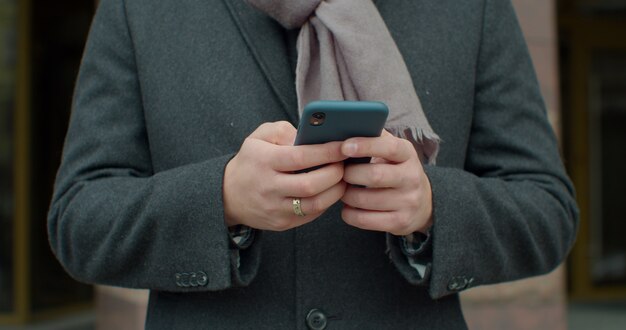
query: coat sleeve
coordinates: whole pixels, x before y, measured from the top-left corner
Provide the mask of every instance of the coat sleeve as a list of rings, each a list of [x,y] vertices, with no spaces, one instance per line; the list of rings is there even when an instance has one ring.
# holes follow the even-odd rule
[[[69,273],[80,281],[126,287],[173,291],[221,290],[234,286],[248,285],[255,275],[259,259],[258,243],[240,252],[231,243],[228,230],[224,222],[222,199],[222,184],[224,167],[233,155],[225,155],[154,174],[151,162],[150,147],[146,132],[139,79],[137,75],[132,39],[129,33],[123,0],[102,0],[94,19],[81,66],[74,97],[72,113],[61,165],[57,177],[48,218],[49,240],[54,253]],[[241,267],[237,267],[238,253],[242,258]]]
[[[578,212],[573,195],[573,188],[563,168],[556,140],[548,121],[528,51],[510,0],[485,0],[483,32],[476,70],[476,84],[473,122],[464,169],[426,166],[425,170],[432,186],[434,210],[431,247],[425,248],[422,263],[428,263],[426,278],[422,278],[408,264],[398,245],[399,240],[388,240],[391,258],[407,280],[415,285],[428,285],[431,296],[437,298],[479,285],[509,281],[547,273],[562,263],[574,242],[578,221]]]

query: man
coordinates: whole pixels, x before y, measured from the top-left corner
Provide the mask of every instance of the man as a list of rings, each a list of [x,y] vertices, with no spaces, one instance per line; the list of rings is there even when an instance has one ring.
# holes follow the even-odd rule
[[[84,282],[151,289],[147,329],[332,328],[424,328],[453,329],[465,327],[457,293],[474,286],[512,280],[548,272],[562,262],[574,240],[577,214],[571,185],[562,167],[524,42],[509,0],[437,1],[376,1],[376,7],[402,56],[407,74],[428,123],[441,139],[436,166],[420,163],[420,147],[386,133],[379,138],[360,138],[320,145],[292,147],[302,94],[312,89],[296,90],[302,52],[294,40],[300,25],[289,31],[265,13],[240,0],[103,0],[94,20],[78,80],[70,126],[49,217],[51,247],[70,274]],[[312,8],[301,20],[324,19],[319,7],[341,4],[343,0],[311,1],[283,2]],[[360,166],[343,166],[343,158],[373,156],[377,162]],[[272,16],[272,6],[264,8],[265,1],[250,1]],[[292,172],[317,165],[327,165],[306,174]],[[374,48],[361,53],[374,55],[384,50]]]

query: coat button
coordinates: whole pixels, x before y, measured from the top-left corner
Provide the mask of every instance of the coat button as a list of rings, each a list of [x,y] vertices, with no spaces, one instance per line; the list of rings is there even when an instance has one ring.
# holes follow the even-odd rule
[[[200,286],[206,286],[208,283],[208,277],[206,273],[202,272],[198,272],[197,275],[197,285]]]
[[[448,290],[451,291],[457,292],[463,290],[467,288],[469,284],[469,280],[465,277],[461,276],[457,277],[454,277],[449,281],[448,286]]]
[[[189,287],[189,281],[188,283],[189,278],[189,274],[185,273],[176,273],[175,275],[176,285],[179,287]]]
[[[323,311],[316,309],[311,309],[306,317],[306,324],[309,329],[314,330],[322,330],[326,328],[328,321],[327,317]]]
[[[189,285],[192,287],[196,287],[198,286],[197,279],[197,274],[195,272],[191,272],[189,278]]]
[[[190,287],[189,278],[190,278],[190,274],[188,273],[181,273],[179,277],[178,276],[178,280],[180,284],[180,286],[185,288]]]

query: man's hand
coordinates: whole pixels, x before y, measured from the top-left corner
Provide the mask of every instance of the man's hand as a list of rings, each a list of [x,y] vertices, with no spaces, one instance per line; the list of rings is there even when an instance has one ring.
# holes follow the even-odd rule
[[[397,235],[407,235],[417,231],[426,232],[432,223],[432,195],[430,183],[423,170],[421,163],[411,142],[393,136],[385,130],[380,138],[354,138],[346,140],[343,144],[341,149],[344,155],[350,157],[373,157],[371,164],[355,164],[346,166],[343,180],[350,184],[364,186],[368,188],[349,186],[342,199],[345,204],[342,214],[344,221],[348,224],[362,229],[387,232]]]
[[[263,230],[282,231],[303,225],[313,220],[341,198],[345,191],[346,185],[342,180],[344,170],[342,161],[347,158],[341,151],[341,141],[317,145],[292,146],[297,131],[289,122],[263,123],[245,140],[237,154],[226,166],[223,185],[223,193],[226,224],[230,226],[240,224]],[[307,216],[296,216],[293,210],[293,198],[300,198],[302,210]],[[292,172],[321,165],[327,165],[306,173],[295,174]]]

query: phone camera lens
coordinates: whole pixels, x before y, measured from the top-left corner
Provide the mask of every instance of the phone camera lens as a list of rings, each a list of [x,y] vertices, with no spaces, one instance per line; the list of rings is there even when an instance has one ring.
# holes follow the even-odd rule
[[[313,113],[309,121],[311,125],[315,126],[319,126],[323,124],[325,119],[325,113],[321,112],[315,112],[317,113]]]

